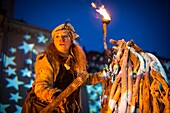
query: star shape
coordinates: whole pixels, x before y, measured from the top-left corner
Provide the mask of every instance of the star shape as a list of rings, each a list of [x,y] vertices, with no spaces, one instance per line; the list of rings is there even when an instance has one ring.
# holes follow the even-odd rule
[[[11,53],[16,53],[16,48],[11,47],[9,50]]]
[[[18,95],[20,94],[18,92],[14,94],[12,93],[10,93],[10,97],[11,96],[9,100],[13,100],[17,103],[19,99],[22,99],[22,97]]]
[[[24,54],[27,54],[30,50],[31,52],[34,46],[34,44],[28,44],[24,41],[23,40],[22,46],[17,47],[20,49],[23,49],[24,50]]]
[[[0,113],[6,113],[5,109],[9,107],[11,105],[9,104],[1,104],[0,102]]]
[[[38,41],[38,43],[44,43],[45,44],[48,40],[49,39],[44,37],[46,36],[41,35],[37,37]]]
[[[21,113],[22,109],[22,107],[17,105],[15,105],[16,111],[13,113]]]
[[[31,35],[26,34],[22,36],[25,38],[23,39],[29,40],[31,37]]]
[[[16,75],[16,71],[15,73],[16,69],[16,68],[7,67],[9,68],[4,71],[8,73],[8,76],[13,75],[11,74]]]
[[[9,82],[8,83],[6,86],[7,88],[12,87],[16,89],[17,90],[18,90],[18,86],[24,84],[24,82],[18,80],[18,76],[16,76],[12,79],[7,78],[5,79]]]
[[[7,67],[9,65],[16,65],[15,61],[14,63],[15,57],[14,56],[10,57],[9,57],[4,54],[4,66]]]
[[[32,64],[32,60],[29,58],[27,59],[26,60],[26,64]]]
[[[33,79],[31,79],[29,84],[25,84],[24,87],[27,88],[31,88],[33,83]]]
[[[31,77],[32,72],[29,70],[28,69],[26,66],[25,68],[20,70],[20,72],[21,72],[23,77],[27,76],[30,77]]]

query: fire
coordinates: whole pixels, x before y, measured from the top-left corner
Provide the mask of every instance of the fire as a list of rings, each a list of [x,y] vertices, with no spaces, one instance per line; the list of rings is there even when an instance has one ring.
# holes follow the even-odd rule
[[[105,8],[103,4],[101,7],[97,8],[96,4],[92,2],[91,4],[93,8],[95,8],[97,12],[101,14],[102,15],[104,20],[111,20],[111,18],[109,14],[108,14],[106,9]]]

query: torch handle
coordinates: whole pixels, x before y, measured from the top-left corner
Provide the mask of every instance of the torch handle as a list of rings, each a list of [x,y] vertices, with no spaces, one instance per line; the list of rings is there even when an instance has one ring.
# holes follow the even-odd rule
[[[107,46],[107,33],[106,28],[107,30],[107,24],[105,23],[103,23],[103,33],[104,37],[103,38],[104,44],[104,48],[107,52],[108,47]]]

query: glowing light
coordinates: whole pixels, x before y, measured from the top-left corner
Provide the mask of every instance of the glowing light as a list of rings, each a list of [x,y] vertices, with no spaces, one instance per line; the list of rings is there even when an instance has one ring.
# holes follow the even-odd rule
[[[111,18],[104,6],[105,5],[103,5],[98,8],[97,8],[96,4],[92,2],[91,4],[93,8],[95,8],[97,12],[101,14],[103,17],[103,19],[107,20],[111,20]]]

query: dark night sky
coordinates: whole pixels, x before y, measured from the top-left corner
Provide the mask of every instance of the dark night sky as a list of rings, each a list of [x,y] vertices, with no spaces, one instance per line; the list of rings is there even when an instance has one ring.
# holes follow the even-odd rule
[[[103,4],[110,14],[112,18],[111,22],[107,27],[107,36],[108,40],[111,38],[117,40],[124,38],[127,41],[133,39],[136,44],[141,47],[144,51],[155,52],[159,56],[167,58],[170,58],[170,3],[166,0],[122,0],[98,0],[98,4],[99,2]],[[74,26],[81,39],[80,45],[84,46],[87,51],[93,50],[103,52],[103,39],[102,24],[101,19],[95,17],[97,13],[91,6],[91,2],[97,2],[90,0],[15,0],[14,17],[16,19],[21,19],[29,24],[41,27],[47,29],[51,30],[60,24],[65,22],[68,19],[70,19],[70,23]],[[113,46],[109,44],[109,47]]]

